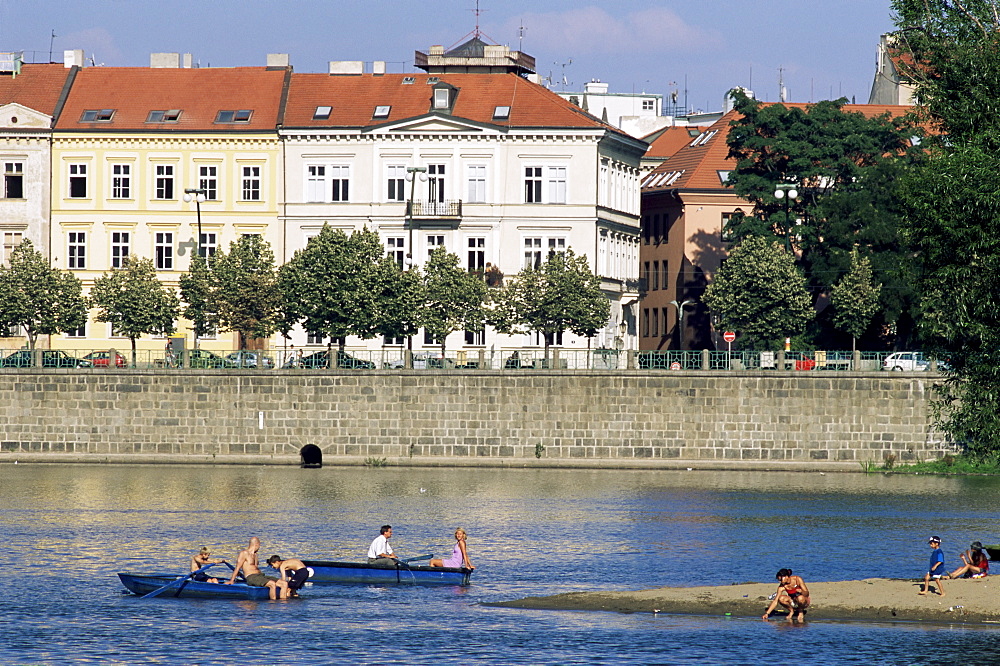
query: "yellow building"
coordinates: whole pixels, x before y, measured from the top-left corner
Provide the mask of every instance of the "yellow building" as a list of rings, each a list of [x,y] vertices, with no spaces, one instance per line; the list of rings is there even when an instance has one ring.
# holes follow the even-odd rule
[[[161,282],[173,289],[199,249],[208,257],[242,235],[259,234],[269,243],[280,263],[284,255],[283,236],[278,218],[282,200],[283,169],[277,129],[290,70],[284,57],[269,56],[271,67],[183,69],[176,54],[154,54],[153,62],[161,66],[146,68],[88,68],[78,71],[52,135],[52,198],[50,240],[52,266],[71,271],[83,282],[85,294],[99,276],[121,264],[126,255],[152,258]],[[129,341],[111,331],[109,324],[94,321],[95,310],[83,329],[52,337],[51,346],[82,355],[88,350],[129,348]],[[201,341],[200,347],[222,351],[236,349],[235,334],[225,333]],[[163,353],[165,336],[140,338],[138,349]],[[183,319],[174,335],[186,337],[186,347],[193,347],[194,337]],[[185,201],[185,190],[200,190],[205,201]]]

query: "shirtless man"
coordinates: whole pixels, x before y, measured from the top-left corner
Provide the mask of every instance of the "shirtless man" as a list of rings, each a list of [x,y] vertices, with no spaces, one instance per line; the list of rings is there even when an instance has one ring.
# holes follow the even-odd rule
[[[190,566],[191,572],[197,572],[202,568],[209,564],[221,564],[226,562],[226,559],[216,558],[210,558],[210,551],[206,546],[202,546],[199,552],[192,556]],[[197,581],[215,583],[219,583],[218,579],[214,577],[210,577],[203,573],[195,573],[191,578]]]
[[[281,581],[287,581],[290,596],[297,597],[297,592],[304,584],[309,577],[311,572],[301,560],[295,559],[282,559],[277,555],[273,555],[267,560],[267,564],[280,572]]]
[[[230,579],[226,584],[233,584],[241,570],[248,585],[258,587],[267,587],[269,591],[269,598],[273,600],[279,598],[285,600],[288,596],[288,582],[274,577],[264,575],[258,567],[257,554],[260,548],[260,540],[256,537],[252,537],[249,541],[248,548],[239,553],[237,563]]]

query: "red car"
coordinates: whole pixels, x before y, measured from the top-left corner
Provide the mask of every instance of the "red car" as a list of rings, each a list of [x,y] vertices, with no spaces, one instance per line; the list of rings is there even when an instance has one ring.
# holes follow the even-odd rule
[[[111,351],[95,351],[82,357],[91,362],[93,367],[109,367]],[[127,362],[124,356],[115,351],[115,365],[118,369],[127,367]]]

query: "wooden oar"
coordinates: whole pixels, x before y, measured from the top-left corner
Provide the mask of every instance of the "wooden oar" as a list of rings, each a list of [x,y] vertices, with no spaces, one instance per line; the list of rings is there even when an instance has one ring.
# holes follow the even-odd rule
[[[199,569],[188,574],[188,575],[171,582],[139,598],[144,599],[155,597],[167,589],[179,585],[196,574],[201,573],[214,565],[212,564],[207,564]]]
[[[401,560],[397,560],[397,564],[408,565],[410,562],[414,562],[428,560],[433,558],[433,554],[424,555]]]

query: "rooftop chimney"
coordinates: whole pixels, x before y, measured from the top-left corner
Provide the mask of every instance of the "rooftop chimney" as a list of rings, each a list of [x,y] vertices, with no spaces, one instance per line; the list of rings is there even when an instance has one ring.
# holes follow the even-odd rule
[[[329,61],[329,73],[332,75],[358,75],[363,74],[364,68],[364,61]]]
[[[266,65],[268,67],[273,67],[280,68],[289,66],[290,61],[289,54],[283,53],[276,53],[272,54],[267,54]]]
[[[180,53],[152,53],[150,57],[150,68],[180,68]]]
[[[74,50],[64,50],[64,68],[79,67],[83,67],[84,63],[84,50],[80,49]]]

